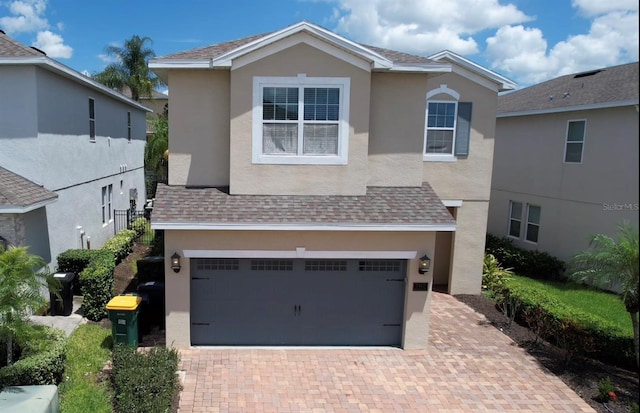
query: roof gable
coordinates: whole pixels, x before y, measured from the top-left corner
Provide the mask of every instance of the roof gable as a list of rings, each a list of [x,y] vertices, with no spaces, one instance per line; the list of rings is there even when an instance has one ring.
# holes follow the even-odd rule
[[[165,70],[174,68],[189,69],[229,69],[233,70],[242,58],[256,52],[263,57],[268,52],[275,53],[285,47],[304,42],[344,59],[354,63],[354,59],[360,61],[360,65],[368,70],[390,70],[445,73],[452,71],[448,64],[435,62],[426,58],[386,49],[363,45],[352,41],[314,24],[304,21],[277,31],[253,36],[155,58],[150,61],[149,67],[162,78],[166,77]]]
[[[639,64],[636,62],[627,64],[561,76],[523,89],[499,96],[497,109],[499,117],[537,114],[620,106],[637,105],[639,100]]]

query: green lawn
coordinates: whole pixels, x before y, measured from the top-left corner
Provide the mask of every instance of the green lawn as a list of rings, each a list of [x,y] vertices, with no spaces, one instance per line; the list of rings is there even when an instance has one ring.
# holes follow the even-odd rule
[[[566,305],[580,310],[593,315],[598,318],[611,322],[619,327],[627,336],[632,337],[633,333],[631,319],[622,302],[619,296],[577,284],[565,282],[554,282],[546,280],[537,280],[525,277],[515,276],[508,282],[528,287],[539,289]]]
[[[70,336],[68,347],[64,379],[59,388],[61,403],[61,413],[111,413],[111,390],[108,383],[101,383],[97,375],[111,355],[112,340],[110,330],[96,325],[86,324],[81,326]]]

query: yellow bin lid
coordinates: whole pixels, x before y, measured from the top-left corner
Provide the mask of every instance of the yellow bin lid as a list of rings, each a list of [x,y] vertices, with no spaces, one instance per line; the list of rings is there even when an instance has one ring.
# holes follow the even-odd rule
[[[130,295],[120,295],[112,298],[109,302],[106,307],[107,310],[136,310],[142,299],[140,296]]]

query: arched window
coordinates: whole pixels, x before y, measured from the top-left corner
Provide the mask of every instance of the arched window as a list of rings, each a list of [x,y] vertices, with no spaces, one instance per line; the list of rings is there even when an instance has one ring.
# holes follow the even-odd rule
[[[424,142],[424,160],[440,160],[448,158],[453,159],[457,156],[469,156],[469,145],[472,104],[468,102],[460,102],[460,94],[446,85],[442,85],[438,88],[430,91],[426,94],[426,124]],[[442,96],[438,99],[433,98],[437,96]]]

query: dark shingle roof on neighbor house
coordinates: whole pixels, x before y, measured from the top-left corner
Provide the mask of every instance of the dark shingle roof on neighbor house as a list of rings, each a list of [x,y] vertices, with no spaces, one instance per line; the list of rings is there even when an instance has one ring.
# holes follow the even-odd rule
[[[59,196],[56,193],[46,189],[35,183],[0,166],[0,213],[5,209],[27,209],[31,206],[54,200]]]
[[[44,52],[38,50],[24,45],[16,41],[8,36],[0,29],[0,57],[26,57],[35,56],[40,57],[45,55]]]
[[[497,109],[498,117],[523,112],[551,112],[577,108],[582,106],[586,108],[590,106],[607,105],[613,106],[638,104],[639,94],[639,66],[637,62],[567,75],[499,96]]]
[[[350,226],[455,226],[455,221],[428,183],[424,183],[422,187],[368,187],[366,195],[357,196],[317,195],[229,195],[226,188],[192,188],[181,186],[158,185],[152,219],[155,228],[163,228],[165,224],[199,224],[215,226],[235,225],[258,226],[262,225],[289,226],[325,226],[329,227]]]

